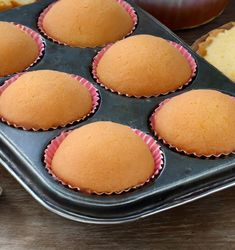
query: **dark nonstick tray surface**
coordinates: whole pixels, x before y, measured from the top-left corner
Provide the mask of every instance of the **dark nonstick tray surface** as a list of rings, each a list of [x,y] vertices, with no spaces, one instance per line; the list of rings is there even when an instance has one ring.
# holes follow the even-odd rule
[[[139,34],[143,33],[155,35],[180,43],[192,53],[198,65],[197,74],[193,82],[182,90],[164,96],[139,99],[122,96],[110,92],[96,84],[91,74],[91,67],[92,59],[101,48],[88,49],[75,48],[59,45],[45,38],[46,49],[42,60],[29,70],[50,69],[81,75],[93,83],[99,90],[101,101],[97,112],[85,121],[62,129],[44,132],[31,132],[13,128],[0,122],[0,162],[24,187],[37,200],[48,209],[62,216],[78,221],[93,223],[118,223],[130,221],[174,207],[196,199],[235,184],[235,155],[213,159],[204,159],[182,154],[170,149],[159,141],[164,155],[164,168],[156,179],[140,188],[120,195],[102,196],[90,195],[69,189],[53,179],[46,170],[43,163],[43,152],[50,141],[64,130],[73,129],[92,122],[102,120],[109,120],[131,126],[153,135],[149,125],[149,118],[155,107],[165,99],[192,89],[207,88],[219,90],[235,96],[235,84],[198,56],[180,39],[155,19],[130,2],[137,12],[139,21],[136,29],[133,34]],[[0,21],[11,21],[25,25],[38,32],[37,19],[42,10],[52,2],[52,0],[41,0],[34,4],[10,10],[0,14]],[[0,78],[1,85],[8,78]]]

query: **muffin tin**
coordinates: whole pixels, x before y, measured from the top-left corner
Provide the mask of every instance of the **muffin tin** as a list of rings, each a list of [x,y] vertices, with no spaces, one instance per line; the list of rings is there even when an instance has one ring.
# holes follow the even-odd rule
[[[118,95],[107,90],[98,85],[92,77],[91,68],[93,58],[101,48],[72,48],[57,44],[45,38],[45,53],[41,60],[28,70],[52,69],[69,73],[80,75],[94,84],[98,88],[100,96],[100,104],[98,109],[91,117],[80,123],[55,130],[34,132],[13,128],[1,122],[0,127],[0,164],[4,166],[38,202],[53,212],[67,218],[77,221],[101,224],[121,223],[144,217],[188,202],[225,188],[235,185],[235,155],[230,155],[225,157],[205,159],[185,155],[170,149],[160,141],[158,141],[164,154],[164,166],[162,171],[154,180],[140,188],[118,195],[91,195],[69,189],[53,179],[46,170],[43,161],[43,152],[52,139],[59,135],[63,131],[70,130],[95,121],[108,120],[128,125],[133,128],[137,128],[150,135],[154,136],[149,124],[149,117],[159,103],[166,99],[188,90],[202,88],[216,89],[235,96],[235,84],[191,50],[188,46],[169,30],[155,19],[146,13],[130,1],[128,1],[136,10],[138,17],[138,24],[133,34],[149,34],[156,35],[181,44],[190,51],[198,64],[197,75],[189,85],[182,89],[170,94],[157,97],[137,99]],[[25,25],[38,32],[37,21],[39,15],[53,0],[41,0],[34,4],[11,10],[0,14],[0,21],[11,21]],[[1,84],[10,77],[0,79]]]

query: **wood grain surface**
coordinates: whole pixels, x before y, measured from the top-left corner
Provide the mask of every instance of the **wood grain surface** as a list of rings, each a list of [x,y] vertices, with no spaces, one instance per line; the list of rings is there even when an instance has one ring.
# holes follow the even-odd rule
[[[4,169],[0,167],[0,185],[4,190],[3,194],[0,198],[0,249],[8,250],[13,249],[125,249],[155,249],[164,250],[173,249],[177,250],[185,249],[196,250],[200,249],[211,250],[235,249],[235,187],[194,202],[150,217],[139,221],[123,225],[105,226],[83,224],[70,221],[57,216],[46,210],[33,199]],[[231,3],[222,15],[210,23],[199,28],[177,32],[177,34],[190,44],[197,38],[211,29],[221,25],[228,21],[235,20],[235,1],[231,0]]]

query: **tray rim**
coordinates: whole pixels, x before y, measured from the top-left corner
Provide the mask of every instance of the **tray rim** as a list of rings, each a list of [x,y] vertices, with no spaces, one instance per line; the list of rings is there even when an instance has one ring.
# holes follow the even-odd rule
[[[115,220],[111,219],[98,219],[93,217],[83,216],[79,214],[74,215],[72,214],[63,212],[48,203],[35,193],[12,169],[0,156],[0,163],[20,184],[36,201],[49,211],[62,217],[68,219],[78,222],[90,224],[105,225],[110,225],[126,223],[136,221],[159,213],[197,200],[226,189],[235,186],[235,176],[229,179],[224,181],[218,182],[218,185],[213,186],[206,186],[200,189],[194,194],[195,193],[187,194],[184,198],[184,195],[174,200],[169,204],[168,202],[164,208],[157,209],[133,216],[122,219]],[[199,195],[197,193],[199,190]]]

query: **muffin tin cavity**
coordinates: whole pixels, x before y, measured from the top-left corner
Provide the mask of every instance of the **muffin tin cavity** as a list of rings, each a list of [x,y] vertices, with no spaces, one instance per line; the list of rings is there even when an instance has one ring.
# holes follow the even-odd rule
[[[0,21],[1,39],[1,45],[0,43],[1,51],[0,55],[1,59],[1,64],[0,77],[7,77],[17,73],[26,71],[30,68],[35,65],[40,61],[43,56],[45,49],[45,44],[43,38],[36,32],[32,29],[19,23],[15,22],[4,22]]]
[[[44,156],[44,161],[46,168],[53,178],[65,186],[75,190],[87,193],[100,195],[104,194],[108,195],[115,194],[120,194],[141,187],[149,182],[159,174],[163,167],[163,155],[159,146],[153,138],[142,131],[125,126],[121,124],[104,121],[102,122],[97,122],[81,127],[80,129],[63,132],[57,137],[50,142],[45,151]],[[58,161],[58,157],[64,159],[64,155],[70,154],[69,162],[62,161]],[[116,182],[120,178],[124,178],[124,182]],[[89,153],[83,151],[84,146]],[[122,141],[118,146],[116,141]],[[71,169],[65,174],[65,169]],[[101,152],[100,159],[96,158]],[[83,172],[82,176],[79,175],[79,171]],[[75,152],[71,147],[74,144]],[[79,159],[83,159],[78,165]],[[87,176],[87,179],[83,179],[83,176]],[[59,154],[56,151],[60,148]],[[72,176],[77,175],[76,179]],[[63,148],[61,152],[60,146]],[[105,155],[109,155],[108,159]],[[123,147],[122,143],[126,144]],[[91,181],[95,179],[95,182]]]
[[[152,96],[166,95],[170,93],[182,89],[190,84],[196,75],[197,64],[195,60],[188,50],[181,45],[172,41],[168,41],[156,36],[142,35],[130,37],[116,43],[107,46],[97,53],[92,62],[92,74],[97,83],[106,89],[112,92],[129,97],[134,97],[139,98],[144,97],[148,98]],[[160,60],[155,60],[154,56],[150,58],[149,52],[154,48],[154,52],[151,52],[151,56],[156,53],[156,57],[159,56]],[[167,79],[165,71],[174,78]],[[149,56],[143,57],[143,53]],[[112,67],[112,59],[113,61],[114,67]],[[160,66],[160,70],[156,69]],[[171,70],[174,66],[175,70]],[[105,79],[102,82],[101,78]],[[140,48],[144,46],[142,50]]]
[[[76,3],[74,0],[65,1],[52,3],[43,10],[39,16],[37,25],[41,33],[46,37],[55,43],[62,45],[73,47],[78,47],[82,48],[103,46],[121,39],[129,35],[135,30],[138,20],[137,14],[132,6],[124,0],[116,0],[109,2],[102,0],[87,2]],[[95,7],[98,10],[95,14]],[[72,4],[73,8],[69,8]],[[54,22],[58,22],[57,26]],[[73,35],[77,33],[77,37]],[[81,17],[78,20],[77,16]]]
[[[0,114],[2,121],[16,128],[22,128],[23,130],[44,131],[51,129],[55,129],[59,127],[64,127],[84,120],[96,111],[99,103],[99,97],[98,90],[86,79],[76,75],[73,75],[62,72],[49,70],[39,70],[16,75],[5,82],[0,88]]]
[[[199,89],[195,90],[192,90],[165,100],[157,106],[150,118],[150,126],[155,136],[170,148],[187,155],[192,155],[196,157],[213,158],[223,157],[235,153],[235,134],[234,130],[235,124],[235,99],[229,95],[223,93],[219,91],[208,89]]]

